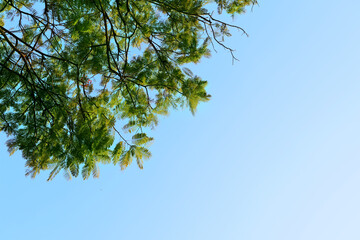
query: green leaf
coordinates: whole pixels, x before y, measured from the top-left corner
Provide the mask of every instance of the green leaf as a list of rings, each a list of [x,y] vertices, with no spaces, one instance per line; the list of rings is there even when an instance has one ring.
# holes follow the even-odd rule
[[[120,164],[121,170],[123,170],[127,168],[131,163],[132,161],[133,155],[131,151],[132,150],[130,150],[126,151],[121,157],[120,160]]]
[[[115,166],[118,162],[119,161],[124,149],[124,143],[122,142],[118,142],[120,143],[117,143],[113,151],[112,150],[113,163]]]

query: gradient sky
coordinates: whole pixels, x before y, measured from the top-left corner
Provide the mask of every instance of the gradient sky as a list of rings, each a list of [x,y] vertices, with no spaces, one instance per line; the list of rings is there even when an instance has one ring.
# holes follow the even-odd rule
[[[208,91],[213,96],[211,101],[200,105],[194,118],[189,111],[177,111],[162,119],[153,133],[155,141],[151,148],[154,157],[144,163],[144,170],[139,170],[135,163],[125,171],[121,171],[119,166],[101,166],[100,178],[84,181],[80,178],[68,181],[60,174],[51,182],[46,182],[47,172],[34,179],[24,177],[24,162],[19,151],[10,157],[5,148],[6,134],[0,134],[1,173],[0,178],[0,240],[43,240],[86,239],[125,240],[200,240],[356,240],[360,239],[360,100],[360,14],[360,1],[309,0],[295,1],[276,0],[270,1],[259,0],[259,6],[235,19],[235,23],[245,28],[251,37],[247,38],[235,32],[227,44],[237,49],[236,56],[240,61],[233,65],[229,54],[217,47],[218,51],[191,70],[209,81]]]

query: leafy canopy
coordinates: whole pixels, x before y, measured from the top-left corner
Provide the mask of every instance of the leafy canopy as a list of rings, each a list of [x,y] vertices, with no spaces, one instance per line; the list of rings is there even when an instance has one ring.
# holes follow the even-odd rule
[[[49,181],[63,169],[67,177],[82,175],[85,180],[91,175],[99,177],[98,163],[119,164],[123,170],[135,159],[139,167],[143,169],[143,160],[152,156],[147,148],[152,139],[145,132],[157,124],[159,115],[166,115],[170,108],[189,107],[193,114],[199,102],[210,100],[205,88],[207,83],[184,66],[188,63],[198,63],[202,57],[210,55],[209,45],[219,44],[231,52],[233,51],[222,43],[224,36],[230,36],[229,28],[241,28],[224,22],[215,18],[208,8],[217,6],[219,15],[223,12],[233,15],[242,13],[247,5],[255,4],[256,0],[32,0],[1,0],[0,8],[0,129],[8,134],[7,145],[10,153],[20,149],[26,161],[27,170],[26,174],[34,177],[42,170],[51,170]],[[115,126],[116,121],[123,125],[123,129],[119,131]]]

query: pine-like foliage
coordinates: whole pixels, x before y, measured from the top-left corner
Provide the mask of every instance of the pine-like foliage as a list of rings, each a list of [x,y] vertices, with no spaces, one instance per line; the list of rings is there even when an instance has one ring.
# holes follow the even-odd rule
[[[152,156],[146,146],[154,139],[146,135],[147,130],[157,124],[159,115],[167,114],[170,108],[188,106],[193,114],[199,102],[208,100],[210,96],[205,90],[206,82],[185,67],[186,63],[197,63],[203,56],[209,56],[209,44],[218,44],[232,52],[222,41],[223,37],[230,35],[228,28],[242,29],[214,18],[209,8],[217,7],[218,13],[224,12],[231,15],[242,13],[247,5],[256,4],[255,0],[34,0],[1,0],[0,5],[0,129],[8,134],[7,145],[10,153],[20,149],[26,161],[27,175],[34,177],[42,170],[50,170],[49,181],[63,169],[66,177],[81,175],[85,180],[90,176],[99,177],[99,163],[108,163],[119,164],[123,170],[135,159],[139,167],[143,169],[143,160]],[[116,129],[119,124],[123,124],[123,129]]]

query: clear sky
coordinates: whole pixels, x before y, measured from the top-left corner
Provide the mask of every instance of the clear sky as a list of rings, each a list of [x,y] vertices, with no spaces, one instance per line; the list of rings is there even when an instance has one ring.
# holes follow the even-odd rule
[[[24,162],[19,151],[9,158],[5,145],[6,135],[0,134],[1,173],[0,178],[0,240],[57,240],[72,239],[139,240],[200,240],[360,240],[360,55],[360,1],[309,0],[295,1],[275,0],[271,1],[259,0],[260,7],[256,7],[243,16],[237,17],[235,23],[243,27],[250,35],[249,39],[236,33],[227,43],[237,49],[236,55],[240,61],[232,65],[231,56],[218,48],[218,53],[196,65],[193,71],[209,81],[209,91],[213,96],[211,101],[200,106],[194,118],[189,111],[173,112],[170,116],[161,120],[159,125],[153,132],[156,141],[152,146],[153,157],[144,163],[144,170],[139,170],[135,163],[124,172],[116,165],[101,166],[100,178],[84,181],[80,178],[68,181],[60,174],[51,182],[46,182],[48,172],[35,179],[24,177]]]

